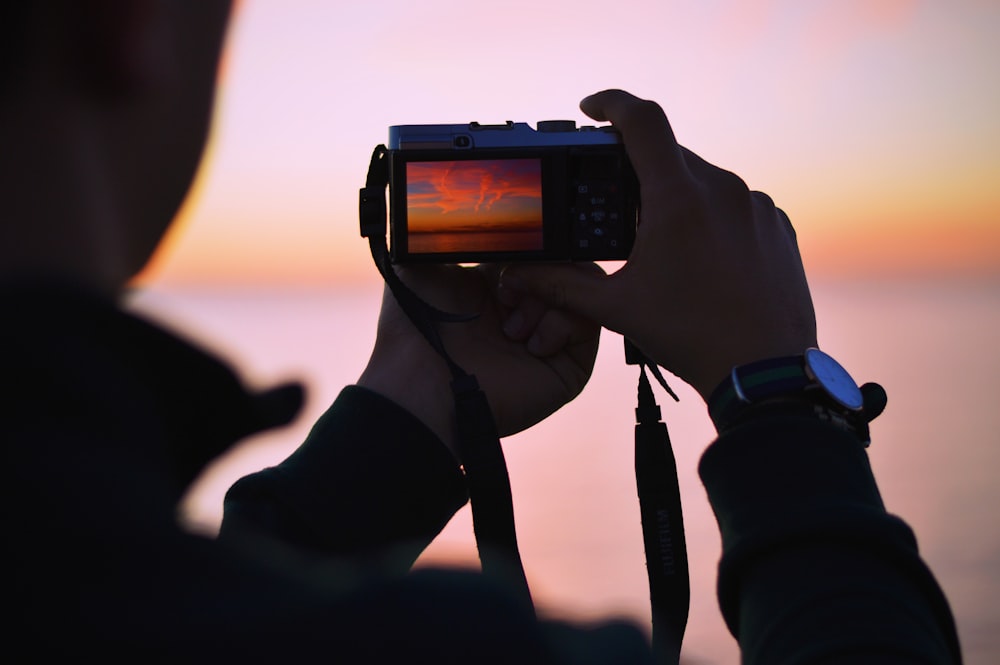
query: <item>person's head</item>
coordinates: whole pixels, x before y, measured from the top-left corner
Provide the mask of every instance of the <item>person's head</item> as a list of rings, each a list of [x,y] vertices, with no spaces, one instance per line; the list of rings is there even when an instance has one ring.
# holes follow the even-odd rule
[[[199,164],[210,125],[218,64],[230,8],[231,0],[34,0],[4,3],[0,12],[0,179],[0,279],[28,275],[84,281],[106,290],[118,290],[145,265],[184,199]]]

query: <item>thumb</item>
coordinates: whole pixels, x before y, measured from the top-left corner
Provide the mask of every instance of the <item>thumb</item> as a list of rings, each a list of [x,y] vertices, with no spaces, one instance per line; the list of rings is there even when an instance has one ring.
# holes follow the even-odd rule
[[[500,275],[499,288],[517,294],[533,295],[550,307],[575,313],[601,325],[608,325],[611,312],[610,304],[613,300],[610,296],[611,277],[595,264],[591,263],[567,264],[513,264],[506,267]]]

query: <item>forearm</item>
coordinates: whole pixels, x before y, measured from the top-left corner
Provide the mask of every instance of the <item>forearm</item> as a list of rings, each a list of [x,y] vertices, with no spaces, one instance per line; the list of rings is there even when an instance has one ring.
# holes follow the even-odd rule
[[[740,643],[745,662],[864,662],[870,656],[881,662],[959,662],[960,658],[951,611],[936,581],[919,556],[911,530],[900,520],[885,512],[864,451],[854,436],[811,418],[775,415],[754,420],[723,435],[706,453],[699,468],[722,531],[723,551],[719,582],[720,603],[728,625]]]
[[[280,465],[243,478],[227,493],[221,537],[226,538],[248,533],[265,534],[297,548],[323,556],[355,558],[364,563],[388,563],[394,568],[407,568],[466,501],[464,478],[448,449],[419,420],[387,399],[360,387],[346,387],[330,409],[319,419],[304,444]]]

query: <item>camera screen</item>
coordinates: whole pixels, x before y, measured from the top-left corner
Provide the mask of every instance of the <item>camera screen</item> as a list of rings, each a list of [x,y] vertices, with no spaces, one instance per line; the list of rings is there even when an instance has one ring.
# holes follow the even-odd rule
[[[544,249],[542,189],[542,160],[536,158],[407,162],[406,167],[406,192],[408,253],[413,254],[480,252],[538,251]]]

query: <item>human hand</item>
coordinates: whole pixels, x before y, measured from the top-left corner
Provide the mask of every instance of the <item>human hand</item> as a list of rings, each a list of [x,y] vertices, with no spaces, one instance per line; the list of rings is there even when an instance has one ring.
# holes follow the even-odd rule
[[[576,270],[569,266],[513,266],[503,274],[502,289],[531,294],[559,309],[575,312],[629,338],[651,359],[692,385],[706,399],[734,366],[765,358],[797,354],[816,344],[815,315],[793,229],[787,217],[764,193],[750,192],[740,177],[711,165],[678,144],[660,106],[615,89],[593,95],[581,101],[581,109],[597,121],[610,121],[620,133],[641,186],[641,214],[634,247],[625,265],[611,276]]]
[[[548,307],[535,296],[497,292],[500,267],[483,265],[476,268],[445,266],[396,267],[401,280],[429,303],[447,312],[480,314],[474,321],[439,324],[444,347],[457,364],[477,378],[489,401],[501,437],[511,435],[539,422],[579,394],[591,374],[598,346],[600,327],[580,316]],[[385,288],[374,350],[358,384],[383,394],[421,419],[455,452],[455,419],[449,367],[402,312],[390,290]]]

